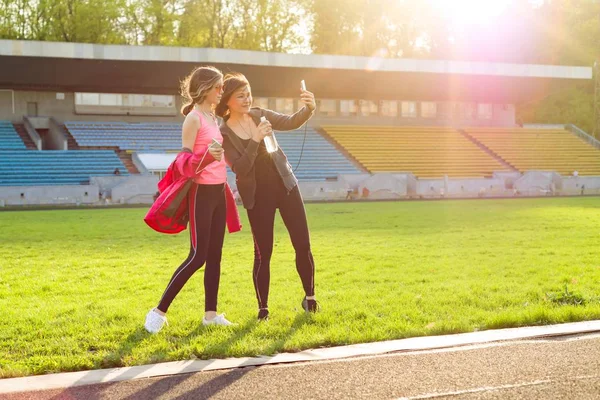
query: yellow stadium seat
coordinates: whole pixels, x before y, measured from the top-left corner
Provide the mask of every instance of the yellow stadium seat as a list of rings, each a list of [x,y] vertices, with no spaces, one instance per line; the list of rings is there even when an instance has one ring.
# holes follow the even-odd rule
[[[329,136],[341,146],[370,172],[411,172],[419,178],[439,178],[446,176],[453,178],[490,177],[494,171],[508,171],[512,169],[500,161],[455,129],[447,127],[403,127],[381,126],[332,126],[322,127]]]

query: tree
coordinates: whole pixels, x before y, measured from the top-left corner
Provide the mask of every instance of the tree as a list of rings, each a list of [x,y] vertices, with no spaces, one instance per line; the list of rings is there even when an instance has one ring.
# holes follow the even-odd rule
[[[127,11],[126,15],[129,22],[129,30],[134,30],[136,34],[131,36],[130,41],[132,38],[135,44],[139,43],[145,45],[172,45],[176,43],[176,27],[179,19],[178,10],[182,5],[176,0],[130,0],[127,5]]]
[[[538,15],[537,31],[538,47],[537,59],[540,63],[551,64],[576,65],[592,66],[595,60],[600,58],[600,0],[553,0],[543,4]],[[590,134],[594,131],[594,87],[592,81],[571,87],[554,91],[549,96],[534,103],[518,106],[518,112],[524,122],[573,123]]]
[[[31,34],[31,30],[29,26],[29,19],[35,12],[35,4],[26,0],[0,0],[0,38],[13,39],[27,39]]]
[[[298,26],[305,10],[304,3],[308,0],[188,0],[185,5],[185,9],[180,19],[180,25],[178,35],[178,44],[183,45],[205,47],[229,48],[277,52],[284,52],[293,48],[303,39],[295,30]]]
[[[48,40],[55,40],[69,42],[96,43],[125,43],[125,36],[120,27],[119,21],[123,13],[125,4],[123,0],[112,1],[108,0],[45,0],[38,3],[39,16],[37,32],[43,32]]]
[[[300,0],[257,0],[258,10],[255,22],[256,32],[254,36],[260,38],[260,49],[264,51],[275,52],[284,52],[300,44],[303,38],[294,30],[301,21],[306,5],[306,1]],[[246,29],[250,28],[246,25]]]
[[[311,41],[312,50],[316,53],[327,54],[362,55],[357,45],[360,41],[362,20],[361,19],[359,6],[364,2],[361,0],[315,0],[312,11],[314,18],[314,24]]]
[[[425,42],[427,35],[427,16],[428,6],[424,2],[416,0],[315,0],[312,9],[314,21],[311,44],[314,52],[324,54],[343,54],[348,55],[390,57],[390,58],[424,56],[428,55],[428,49]]]
[[[125,5],[124,0],[83,0],[1,0],[2,4],[0,11],[0,38],[28,40],[41,40],[92,43],[126,43],[126,38],[121,23]]]
[[[214,47],[215,10],[213,1],[207,0],[190,0],[185,3],[183,14],[180,17],[178,35],[177,41],[179,45],[195,47]]]

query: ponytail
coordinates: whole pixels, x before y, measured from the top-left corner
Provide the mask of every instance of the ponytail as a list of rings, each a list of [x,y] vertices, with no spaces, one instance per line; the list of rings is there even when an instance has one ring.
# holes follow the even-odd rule
[[[215,112],[216,115],[226,120],[228,119],[229,112],[229,108],[225,102],[221,101],[216,107]]]
[[[187,116],[192,110],[194,106],[194,104],[195,103],[191,102],[186,104],[181,108],[181,112],[183,116]]]

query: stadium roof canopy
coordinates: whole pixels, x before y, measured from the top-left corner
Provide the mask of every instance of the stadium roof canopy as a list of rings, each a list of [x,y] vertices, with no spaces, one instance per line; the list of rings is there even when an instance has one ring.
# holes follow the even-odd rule
[[[400,59],[389,59],[347,56],[287,54],[225,49],[112,45],[6,40],[0,40],[0,88],[19,90],[176,94],[179,82],[196,65],[214,65],[225,72],[236,71],[244,73],[250,80],[255,96],[282,97],[297,96],[301,78],[306,80],[308,88],[322,98],[376,99],[451,100],[515,103],[536,98],[561,85],[567,85],[592,79],[592,67]]]

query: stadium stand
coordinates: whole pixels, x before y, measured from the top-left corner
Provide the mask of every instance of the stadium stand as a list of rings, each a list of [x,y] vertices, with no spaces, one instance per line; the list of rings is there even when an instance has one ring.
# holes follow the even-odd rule
[[[357,174],[362,172],[337,149],[317,132],[313,128],[308,128],[303,153],[302,146],[304,139],[304,129],[299,129],[295,131],[285,132],[278,132],[275,134],[279,144],[286,154],[291,165],[295,169],[298,164],[298,169],[295,173],[297,177],[300,181],[321,181],[330,178],[335,178],[339,174]],[[302,156],[299,166],[298,161],[302,151]]]
[[[468,138],[453,128],[441,127],[396,127],[374,126],[333,126],[322,126],[326,133],[341,146],[345,148],[351,155],[371,173],[392,172],[411,172],[419,178],[439,178],[446,176],[454,178],[465,177],[490,177],[494,171],[511,171],[510,167],[497,159]]]
[[[540,170],[555,171],[562,175],[572,175],[575,170],[580,175],[600,175],[600,151],[567,130],[528,129],[522,128],[487,128],[470,128],[463,130],[469,135],[484,145],[506,162],[521,172],[532,170]]]
[[[15,129],[11,122],[7,121],[0,121],[0,149],[27,149],[23,141]]]
[[[122,150],[133,151],[167,152],[176,151],[181,148],[181,124],[156,123],[158,124],[147,123],[131,124],[121,122],[66,122],[65,125],[80,147],[118,147]],[[302,146],[304,138],[304,128],[288,132],[276,132],[277,140],[289,159],[291,165],[295,168],[302,152],[302,158],[296,174],[300,181],[318,181],[336,177],[340,174],[347,174],[360,173],[361,171],[331,144],[320,135],[313,128],[307,128],[305,145],[303,153]]]
[[[20,186],[69,185],[88,184],[90,176],[111,176],[117,167],[121,175],[128,175],[127,170],[113,150],[79,150],[57,151],[38,151],[15,149],[0,149],[0,186]]]
[[[462,132],[449,127],[332,126],[323,126],[326,134],[369,172],[411,172],[419,178],[439,178],[446,176],[453,178],[488,177],[495,171],[553,170],[563,175],[571,175],[575,170],[581,175],[600,175],[600,151],[566,130],[507,128],[466,128]],[[0,185],[24,184],[29,185],[64,184],[80,184],[88,181],[91,175],[109,175],[118,167],[124,176],[129,170],[114,151],[97,149],[111,147],[127,152],[174,152],[180,148],[181,123],[82,122],[78,121],[65,122],[65,126],[82,149],[78,151],[26,152],[24,143],[10,122],[0,120],[0,149],[20,150],[13,153],[2,152]],[[302,181],[321,181],[334,178],[339,174],[362,173],[360,169],[324,137],[312,128],[308,128],[303,152],[304,128],[290,132],[276,132],[276,138],[288,156],[291,165],[295,168],[302,152],[302,159],[295,175]],[[24,161],[23,167],[14,169],[15,161]],[[94,160],[93,166],[88,167],[90,158]]]
[[[83,122],[67,121],[65,126],[77,142],[80,147],[118,147],[123,150],[144,151],[174,151],[181,148],[181,123],[141,123],[131,124],[123,122]]]

